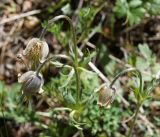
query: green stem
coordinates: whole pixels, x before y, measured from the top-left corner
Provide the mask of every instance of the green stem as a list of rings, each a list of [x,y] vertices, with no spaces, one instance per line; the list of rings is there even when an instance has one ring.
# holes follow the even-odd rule
[[[141,103],[138,103],[136,109],[135,115],[131,126],[127,137],[131,137],[132,136],[132,132],[137,118],[139,110],[141,106]]]
[[[81,130],[79,130],[80,134],[80,137],[84,137],[83,131]]]
[[[68,56],[60,54],[56,54],[58,55],[52,55],[54,56],[47,58],[41,65],[40,63],[37,69],[36,72],[37,76],[38,75],[45,64],[50,61],[54,59],[61,58],[69,60],[71,60]]]
[[[143,89],[143,84],[141,72],[137,69],[135,68],[129,68],[121,72],[116,76],[115,77],[111,83],[110,86],[111,89],[118,78],[126,73],[130,72],[134,72],[134,71],[138,73],[139,79],[139,85],[140,83],[139,88],[139,100],[140,98],[140,94],[142,93]]]
[[[2,91],[1,98],[1,103],[2,113],[4,125],[5,130],[6,134],[7,137],[9,137],[7,128],[6,124],[5,115],[3,111],[3,102],[2,104],[3,100],[3,93]]]
[[[127,137],[131,137],[132,132],[137,118],[139,110],[143,101],[142,99],[141,101],[141,94],[143,91],[143,82],[141,73],[138,69],[134,68],[131,68],[127,69],[119,73],[114,79],[111,83],[110,86],[111,89],[112,87],[118,78],[126,73],[135,71],[136,72],[138,73],[139,78],[139,82],[140,86],[139,84],[139,89],[137,101],[137,105],[135,114],[134,119],[131,126],[129,133]]]
[[[77,47],[76,36],[74,27],[72,23],[72,21],[68,16],[62,15],[58,15],[60,16],[57,16],[52,19],[48,21],[48,25],[43,29],[41,34],[40,39],[43,39],[46,32],[49,26],[53,25],[53,23],[61,19],[64,19],[68,21],[70,25],[70,28],[73,34],[73,47],[74,45],[73,49],[75,54],[75,61],[77,65],[78,61],[78,56]]]
[[[76,77],[76,86],[77,94],[77,98],[76,96],[77,104],[79,102],[81,97],[80,84],[80,76],[78,70],[78,66],[77,68],[75,64],[74,68]]]
[[[67,16],[63,15],[61,15],[54,17],[54,18],[48,21],[48,25],[43,29],[41,34],[40,39],[43,39],[49,25],[50,27],[54,22],[59,20],[60,19],[64,19],[68,21],[70,25],[70,27],[73,37],[73,43],[74,59],[74,69],[76,77],[76,81],[77,97],[77,102],[79,102],[81,94],[80,89],[80,78],[78,70],[79,65],[78,60],[77,44],[75,30],[71,19]]]

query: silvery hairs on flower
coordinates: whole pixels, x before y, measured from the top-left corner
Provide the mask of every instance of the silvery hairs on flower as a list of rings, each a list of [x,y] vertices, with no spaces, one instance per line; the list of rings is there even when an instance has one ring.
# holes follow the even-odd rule
[[[23,51],[22,55],[26,57],[31,63],[32,61],[32,65],[34,65],[34,67],[37,67],[39,63],[43,63],[47,57],[49,53],[49,48],[47,43],[45,43],[47,42],[38,38],[32,38],[29,42],[26,47]]]
[[[31,71],[29,71],[23,74],[18,76],[18,82],[21,83],[22,83],[22,87],[21,91],[22,89],[22,94],[27,95],[33,95],[38,93],[42,93],[43,91],[42,87],[44,83],[44,79],[43,79],[42,75],[35,73],[37,72]]]

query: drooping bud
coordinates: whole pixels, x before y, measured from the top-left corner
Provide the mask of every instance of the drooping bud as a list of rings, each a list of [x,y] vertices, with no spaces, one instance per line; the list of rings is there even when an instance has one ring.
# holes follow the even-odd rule
[[[31,95],[39,93],[42,93],[43,91],[42,87],[44,83],[43,77],[41,75],[37,75],[37,73],[33,71],[29,71],[25,73],[20,76],[18,76],[18,82],[21,83],[22,83],[22,94],[27,95]]]
[[[115,93],[115,89],[114,88],[110,88],[105,84],[106,85],[102,85],[97,92],[99,93],[99,97],[98,102],[97,104],[101,107],[106,107],[110,104],[111,104],[114,99]]]
[[[48,55],[49,51],[49,49],[48,44],[44,41],[43,41],[38,38],[32,38],[29,42],[24,51],[23,50],[23,55],[28,59],[32,61],[39,62],[43,63]]]

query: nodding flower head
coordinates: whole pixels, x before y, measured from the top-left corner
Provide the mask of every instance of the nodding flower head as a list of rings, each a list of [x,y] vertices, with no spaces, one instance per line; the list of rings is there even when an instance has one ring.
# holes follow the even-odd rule
[[[110,88],[106,86],[108,85],[102,85],[97,92],[99,93],[99,97],[98,102],[97,104],[101,107],[106,107],[111,104],[114,99],[115,93],[115,89],[114,88]]]
[[[33,71],[29,71],[23,74],[18,76],[18,82],[21,83],[22,83],[22,94],[27,95],[33,95],[37,93],[42,93],[43,91],[42,87],[44,83],[43,77],[42,76],[37,74],[37,73]]]
[[[39,60],[42,64],[44,62],[49,52],[49,48],[47,43],[45,41],[41,40],[38,38],[32,38],[29,42],[24,51],[23,50],[23,55],[26,56],[27,59],[32,60],[38,62]]]

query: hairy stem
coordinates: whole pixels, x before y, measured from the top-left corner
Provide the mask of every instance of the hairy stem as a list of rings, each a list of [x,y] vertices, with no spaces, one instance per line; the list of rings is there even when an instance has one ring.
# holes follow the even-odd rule
[[[81,130],[79,130],[80,134],[80,137],[84,137],[83,131]]]
[[[136,109],[135,115],[131,126],[127,137],[131,137],[132,136],[132,132],[137,118],[139,110],[141,106],[141,103],[138,103]]]
[[[137,105],[135,115],[130,129],[129,133],[127,137],[131,137],[132,132],[137,118],[139,110],[143,102],[143,100],[141,100],[141,94],[143,91],[143,82],[141,73],[138,69],[134,68],[131,68],[127,69],[119,73],[114,79],[111,83],[110,86],[111,89],[112,87],[118,78],[126,73],[130,72],[134,72],[134,71],[138,73],[139,81],[139,85],[140,83],[139,87],[138,98],[136,98],[137,100]]]
[[[2,113],[3,119],[5,131],[6,133],[6,137],[9,137],[7,128],[6,124],[5,115],[3,111],[3,102],[2,104],[3,100],[3,93],[2,91],[1,98],[1,105],[2,111],[1,109]]]
[[[71,19],[67,16],[63,15],[58,15],[60,16],[57,16],[52,19],[48,21],[48,25],[43,29],[41,34],[40,39],[43,39],[48,27],[52,25],[54,22],[60,20],[60,19],[64,19],[68,21],[70,25],[71,32],[72,32],[73,39],[73,43],[74,59],[74,69],[76,77],[76,82],[77,98],[77,102],[79,102],[81,94],[80,89],[80,76],[78,70],[79,65],[78,60],[77,44],[75,30]]]
[[[140,83],[139,88],[139,94],[138,99],[140,99],[140,94],[142,93],[143,89],[143,84],[141,72],[137,69],[135,68],[129,68],[121,72],[116,76],[115,77],[111,83],[110,86],[111,89],[118,78],[126,73],[131,72],[137,72],[139,77],[139,85]]]
[[[58,55],[52,55],[54,56],[47,58],[41,65],[40,63],[37,69],[36,72],[37,76],[38,75],[45,64],[50,61],[54,59],[61,58],[69,60],[71,60],[68,56],[60,54],[56,54]]]

